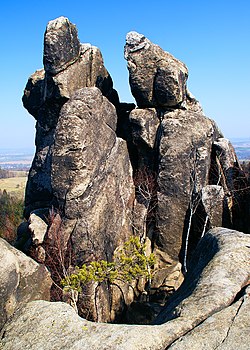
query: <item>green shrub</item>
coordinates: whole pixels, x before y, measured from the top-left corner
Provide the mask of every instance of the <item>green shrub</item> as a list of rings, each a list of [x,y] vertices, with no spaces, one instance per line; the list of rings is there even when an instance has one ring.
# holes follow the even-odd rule
[[[83,264],[81,268],[76,267],[75,272],[62,280],[61,283],[66,292],[72,290],[81,291],[81,286],[92,281],[102,283],[100,282],[106,281],[112,283],[116,280],[120,280],[124,282],[129,282],[143,277],[147,281],[151,279],[151,274],[155,259],[153,253],[146,257],[145,245],[140,242],[139,238],[134,236],[124,243],[124,246],[115,253],[113,262],[108,262],[104,260],[94,261],[88,264]]]

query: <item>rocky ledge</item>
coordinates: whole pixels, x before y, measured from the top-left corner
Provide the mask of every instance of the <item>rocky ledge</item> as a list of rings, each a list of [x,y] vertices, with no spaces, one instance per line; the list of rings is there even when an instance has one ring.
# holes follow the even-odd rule
[[[88,321],[79,317],[71,306],[65,303],[52,303],[44,301],[32,301],[19,310],[15,314],[6,324],[1,333],[1,345],[4,350],[11,350],[27,349],[34,350],[41,349],[45,350],[62,349],[74,350],[87,349],[102,350],[106,349],[133,350],[193,349],[220,350],[248,349],[250,338],[249,330],[250,324],[249,314],[250,308],[250,291],[249,287],[250,267],[250,237],[242,233],[224,228],[216,228],[209,231],[200,241],[194,253],[190,269],[182,286],[171,298],[156,320],[157,325],[125,325],[96,323]]]

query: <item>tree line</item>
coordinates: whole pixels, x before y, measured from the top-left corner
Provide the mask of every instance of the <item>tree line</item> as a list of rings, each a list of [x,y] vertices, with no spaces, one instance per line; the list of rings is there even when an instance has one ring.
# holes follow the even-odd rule
[[[24,172],[27,173],[27,169],[20,169],[20,171],[12,171],[4,169],[3,170],[0,166],[0,179],[11,178],[13,177],[24,176],[24,175],[21,175],[21,171],[22,173],[23,174]]]
[[[0,190],[0,237],[3,238],[10,243],[14,242],[16,238],[16,234],[17,228],[23,219],[23,213],[24,205],[23,200],[9,195],[6,190]]]

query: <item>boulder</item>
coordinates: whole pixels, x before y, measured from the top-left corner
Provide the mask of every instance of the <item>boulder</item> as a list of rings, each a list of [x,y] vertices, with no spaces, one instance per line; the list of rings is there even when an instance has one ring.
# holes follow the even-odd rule
[[[126,325],[94,323],[80,318],[70,306],[64,303],[51,303],[44,301],[36,301],[29,303],[23,308],[17,311],[11,320],[7,322],[1,334],[1,341],[0,346],[6,350],[16,350],[28,348],[32,350],[41,349],[63,349],[76,350],[85,349],[102,350],[110,348],[116,350],[144,349],[159,350],[167,348],[172,344],[174,349],[215,349],[214,344],[218,345],[222,349],[247,349],[249,345],[249,319],[248,315],[249,303],[248,290],[244,293],[244,286],[249,283],[250,269],[250,252],[249,248],[250,242],[248,235],[227,229],[218,228],[212,230],[203,237],[196,249],[192,266],[181,288],[181,292],[177,292],[168,303],[158,318],[160,325]],[[211,332],[213,322],[217,322],[217,328]],[[178,339],[183,339],[178,343],[173,343]],[[207,338],[206,347],[202,346]],[[245,296],[239,297],[240,291]],[[208,331],[201,331],[208,326]],[[191,338],[190,342],[186,342],[185,339]],[[196,338],[192,335],[196,331]],[[189,346],[182,347],[182,343]],[[226,320],[221,321],[224,315]],[[206,334],[211,336],[206,338]]]
[[[130,137],[127,142],[134,144],[134,154],[131,154],[132,162],[136,163],[135,164],[135,168],[143,170],[143,168],[154,170],[156,159],[155,149],[157,141],[157,136],[161,125],[159,117],[157,111],[153,108],[149,108],[145,109],[136,109],[132,110],[129,116],[130,126]]]
[[[35,71],[29,78],[27,83],[25,87],[24,94],[22,98],[23,106],[27,109],[29,113],[35,117],[36,120],[38,117],[39,110],[42,106],[43,102],[44,91],[45,77],[45,73],[44,69],[40,69],[40,70]]]
[[[113,83],[111,78],[109,74],[104,65],[102,54],[98,48],[89,44],[81,44],[80,51],[80,55],[78,60],[73,64],[63,71],[57,74],[52,78],[58,93],[62,97],[69,98],[79,89],[86,87],[92,87],[96,86],[102,91],[103,95],[107,97],[110,101],[116,105],[120,102],[117,94],[113,87]]]
[[[134,181],[137,195],[134,210],[134,226],[148,236],[152,242],[151,246],[156,257],[154,277],[152,281],[152,289],[158,289],[170,290],[178,288],[182,280],[181,270],[179,264],[182,263],[182,271],[186,273],[189,256],[201,237],[208,229],[217,225],[229,227],[234,227],[233,222],[232,196],[228,196],[227,174],[226,165],[234,152],[231,146],[225,147],[221,133],[215,123],[205,116],[199,103],[196,99],[186,88],[186,82],[188,75],[185,65],[140,34],[131,31],[126,37],[125,54],[128,64],[130,87],[139,107],[131,111],[129,119],[130,123],[130,133],[127,137],[128,146],[134,171]],[[217,195],[216,186],[220,187],[220,200]],[[237,188],[234,180],[232,185],[233,191]],[[215,213],[212,208],[216,206],[219,212]],[[212,175],[216,167],[218,176]],[[218,153],[221,146],[224,151]],[[147,191],[147,200],[144,199]]]
[[[50,74],[56,74],[66,68],[75,61],[79,57],[80,51],[80,44],[76,27],[66,18],[62,16],[48,23],[44,37],[44,54],[43,61],[46,72]]]
[[[151,107],[160,107],[164,108],[177,106],[186,100],[186,82],[188,75],[188,71],[185,65],[170,54],[162,50],[159,46],[152,43],[143,35],[136,32],[129,32],[126,38],[125,53],[125,57],[128,63],[129,76],[131,91],[136,100],[138,107],[142,108]]]
[[[134,193],[132,174],[126,143],[116,137],[117,117],[114,105],[119,107],[119,98],[113,87],[112,79],[104,66],[102,55],[99,49],[89,44],[79,44],[76,27],[65,17],[61,17],[48,23],[44,38],[44,70],[37,71],[29,79],[24,92],[23,101],[24,105],[37,121],[36,128],[36,152],[29,175],[25,198],[25,215],[27,219],[34,211],[54,207],[61,216],[60,225],[55,229],[49,229],[46,238],[43,231],[43,242],[35,242],[29,237],[29,244],[24,242],[24,247],[32,243],[32,255],[36,260],[45,262],[52,269],[50,256],[54,257],[55,251],[50,245],[56,241],[51,235],[60,233],[63,254],[68,254],[73,258],[66,264],[72,266],[100,258],[111,260],[115,249],[124,243],[132,232],[131,222]],[[110,314],[114,315],[114,310],[109,305],[107,288],[98,288],[100,297],[99,303],[102,316],[96,316],[96,297],[88,302],[89,308],[84,310],[93,319],[108,320]],[[118,296],[113,295],[113,304],[119,309]],[[58,269],[58,261],[53,268]]]
[[[99,89],[95,88],[84,88],[77,91],[73,97],[66,103],[62,109],[56,131],[52,163],[52,175],[53,191],[58,199],[59,203],[64,203],[66,194],[69,202],[70,198],[73,207],[74,198],[78,198],[83,195],[89,185],[98,175],[101,166],[108,158],[110,151],[114,146],[116,141],[115,131],[117,118],[115,108],[101,93]],[[66,216],[73,218],[79,216],[79,210],[74,206],[70,213],[66,206]]]
[[[129,116],[131,125],[133,142],[136,144],[144,143],[146,148],[147,147],[153,150],[156,142],[156,137],[158,128],[160,124],[160,120],[158,116],[157,111],[153,108],[148,108],[146,109],[136,109],[132,110]],[[137,145],[139,152],[141,149],[140,145]]]
[[[204,208],[207,217],[212,228],[213,227],[219,227],[223,226],[224,222],[223,218],[224,218],[225,203],[226,199],[225,198],[225,194],[222,186],[214,185],[208,185],[202,188],[201,198],[201,202]]]
[[[177,109],[173,111],[163,112],[153,108],[135,109],[131,111],[130,116],[131,138],[128,138],[128,144],[132,144],[130,155],[134,169],[134,181],[137,195],[134,210],[134,222],[136,227],[143,232],[151,239],[154,253],[156,258],[154,277],[152,281],[152,289],[159,289],[170,290],[177,289],[182,281],[181,270],[179,263],[183,263],[184,256],[187,256],[187,249],[193,248],[202,234],[202,227],[196,233],[196,238],[191,233],[191,240],[186,248],[187,221],[191,222],[201,198],[200,190],[209,184],[209,177],[212,145],[218,134],[218,130],[215,124],[205,117],[202,111],[196,108],[196,101],[190,101],[187,109]],[[206,217],[204,217],[202,222],[203,228]],[[215,201],[216,195],[210,200]]]
[[[0,270],[1,274],[0,287],[0,329],[8,319],[11,317],[16,309],[20,308],[31,301],[41,299],[46,300],[50,300],[50,289],[52,282],[50,275],[46,268],[42,265],[40,265],[30,258],[10,245],[4,240],[0,238]]]
[[[49,225],[45,222],[46,218],[47,211],[43,210],[37,211],[39,210],[32,212],[29,219],[29,229],[31,232],[32,240],[35,245],[38,245],[42,243],[46,234],[48,226]]]
[[[196,318],[203,322],[205,313],[208,316],[230,305],[234,300],[236,296],[249,282],[250,263],[249,256],[250,252],[248,246],[249,236],[243,233],[225,228],[214,228],[209,231],[205,235],[199,242],[190,262],[190,268],[182,285],[169,300],[155,321],[156,324],[161,324],[169,320],[176,319],[189,319]],[[237,270],[237,275],[233,272]]]
[[[189,212],[191,207],[194,213],[199,192],[204,186],[208,184],[208,180],[211,157],[211,150],[214,139],[215,131],[213,126],[209,119],[200,114],[187,111],[178,110],[165,113],[162,122],[162,133],[159,146],[159,150],[160,158],[158,167],[159,171],[158,176],[158,188],[157,199],[158,197],[157,223],[158,235],[156,239],[156,244],[174,260],[179,261],[179,256],[183,241],[183,234],[186,230],[185,223],[193,213]]]

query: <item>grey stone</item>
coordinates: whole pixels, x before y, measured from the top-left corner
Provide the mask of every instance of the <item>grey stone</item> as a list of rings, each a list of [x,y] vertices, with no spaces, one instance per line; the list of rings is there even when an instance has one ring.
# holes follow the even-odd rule
[[[233,350],[235,349],[246,350],[249,348],[250,340],[250,331],[249,333],[250,325],[250,287],[248,287],[242,301],[241,301],[234,318],[228,330],[226,337],[218,348],[218,349],[223,350]]]
[[[140,143],[144,142],[149,148],[153,149],[155,145],[157,132],[160,122],[159,118],[158,118],[156,110],[152,108],[145,109],[136,109],[132,110],[129,116],[132,130],[132,135],[134,143]],[[138,150],[140,151],[142,147],[141,145],[138,145]]]
[[[135,98],[139,108],[152,107],[171,107],[179,105],[186,100],[186,82],[188,75],[187,67],[181,62],[168,53],[162,50],[159,46],[152,43],[141,34],[134,32],[127,33],[125,49],[125,57],[128,63],[130,85],[132,93]]]
[[[32,239],[33,243],[36,245],[42,244],[44,240],[45,235],[47,231],[48,225],[45,221],[45,216],[44,218],[40,218],[42,217],[36,214],[39,214],[35,212],[32,212],[29,218],[29,230],[31,231]]]
[[[220,349],[231,350],[235,349],[246,350],[249,348],[250,335],[249,332],[250,324],[249,313],[250,309],[249,294],[249,288],[244,297],[230,306],[214,314],[208,318],[202,323],[191,331],[179,339],[170,346],[169,349],[174,350],[209,350]]]
[[[162,323],[172,319],[190,319],[195,318],[201,322],[210,315],[228,306],[233,302],[235,297],[248,282],[250,270],[250,262],[249,235],[225,228],[214,228],[209,231],[200,241],[192,257],[190,264],[190,268],[182,285],[169,301],[158,317],[155,323]]]
[[[89,44],[79,44],[75,26],[69,22],[68,18],[61,17],[51,22],[48,25],[44,40],[45,70],[40,70],[31,75],[24,90],[23,101],[24,107],[34,116],[37,121],[36,126],[36,151],[30,172],[26,189],[25,204],[25,215],[27,219],[32,210],[39,208],[48,207],[53,204],[53,196],[51,184],[51,157],[53,146],[56,127],[61,108],[72,95],[78,90],[85,87],[98,87],[109,100],[116,105],[120,104],[117,92],[113,88],[113,82],[108,72],[104,66],[102,55],[99,49]]]
[[[16,312],[13,318],[7,322],[1,334],[0,348],[6,350],[28,349],[32,350],[41,349],[45,350],[62,349],[76,350],[85,349],[102,350],[106,349],[133,350],[159,350],[167,348],[176,340],[184,336],[181,342],[185,343],[185,335],[192,330],[199,332],[206,326],[211,330],[211,325],[217,318],[221,323],[215,333],[206,333],[211,335],[206,349],[216,349],[208,344],[216,344],[215,338],[220,341],[225,339],[221,349],[248,349],[249,320],[247,312],[249,306],[248,297],[240,308],[238,301],[230,307],[236,296],[247,283],[249,279],[250,271],[249,247],[250,243],[248,235],[222,228],[218,228],[210,231],[201,241],[195,253],[194,263],[182,287],[182,292],[173,297],[161,316],[161,325],[126,325],[95,323],[81,319],[69,305],[62,303],[50,303],[43,301],[36,301],[29,303],[23,308]],[[201,347],[205,338],[202,333],[199,337]],[[231,326],[228,333],[228,344],[226,326]],[[222,319],[223,315],[227,317],[225,321],[225,328]],[[175,343],[174,348],[183,349]],[[191,346],[184,349],[194,349],[191,342]],[[239,332],[236,338],[236,328]]]
[[[158,232],[155,241],[156,245],[173,260],[178,262],[181,249],[183,242],[183,233],[186,229],[185,224],[191,204],[195,207],[194,198],[198,198],[200,190],[207,185],[211,158],[211,150],[215,132],[213,125],[209,119],[198,113],[187,111],[178,110],[165,113],[161,126],[162,130],[159,145],[159,152],[160,156],[159,163],[158,185],[157,200],[158,198],[157,211],[157,228]]]
[[[79,57],[80,51],[80,43],[79,41],[76,27],[65,17],[62,16],[49,22],[47,26],[44,38],[44,55],[43,60],[45,69],[47,73],[52,74],[56,74],[64,69],[75,61]]]
[[[114,106],[103,96],[98,88],[85,88],[80,90],[66,103],[62,109],[57,126],[52,161],[52,187],[59,206],[64,208],[64,222],[66,226],[74,222],[74,229],[70,237],[74,256],[78,265],[88,261],[102,259],[112,260],[114,251],[117,247],[126,241],[132,233],[132,213],[134,197],[134,189],[132,177],[132,170],[125,141],[116,137],[115,131],[116,127],[116,112]],[[81,310],[93,320],[106,321],[110,319],[110,308],[106,307],[110,299],[105,288],[105,292],[99,286],[93,285],[90,292],[83,292]]]
[[[228,139],[220,137],[216,142],[215,140],[214,144],[216,148],[218,157],[222,164],[225,171],[229,169],[230,168],[234,167],[237,162],[238,164],[238,160],[234,149],[231,143]]]
[[[221,227],[223,224],[223,214],[225,199],[225,194],[222,186],[214,185],[208,185],[202,188],[201,198],[201,201],[205,211],[210,223],[211,227]]]
[[[105,67],[99,49],[88,44],[79,44],[75,27],[65,18],[60,18],[49,23],[45,36],[45,70],[38,71],[32,75],[26,86],[23,99],[24,105],[37,120],[36,152],[30,172],[25,197],[25,215],[27,219],[34,209],[57,207],[61,222],[48,230],[48,239],[52,246],[54,232],[58,229],[62,238],[62,244],[67,254],[73,258],[69,265],[70,272],[78,264],[98,259],[112,260],[115,249],[123,244],[133,232],[140,236],[146,243],[148,252],[154,251],[156,258],[151,286],[152,297],[156,298],[158,291],[162,301],[179,287],[189,267],[189,260],[200,239],[211,226],[220,225],[248,230],[246,210],[248,198],[242,195],[246,189],[246,181],[242,179],[239,165],[232,147],[222,136],[214,121],[206,118],[199,103],[186,88],[188,72],[185,65],[140,34],[131,31],[126,37],[125,56],[128,61],[131,88],[140,108],[135,110],[133,104],[120,103],[111,78]],[[145,286],[140,280],[135,289],[135,295],[127,290],[125,286],[112,288],[105,284],[88,286],[79,297],[80,314],[101,321],[115,320],[116,310],[121,314],[124,305],[133,301],[133,297],[145,292]],[[40,260],[46,261],[46,246],[40,237],[38,241],[37,252]],[[130,161],[133,166],[133,181]],[[120,120],[117,126],[117,112]],[[119,139],[118,134],[126,140]]]
[[[50,300],[50,289],[52,282],[50,275],[46,268],[42,265],[37,264],[36,262],[24,254],[8,244],[7,242],[0,238],[0,272],[1,276],[0,283],[0,330],[7,319],[11,317],[16,309],[20,308],[30,301],[39,299]]]
[[[44,69],[41,69],[36,71],[30,76],[26,85],[22,99],[24,106],[28,111],[28,112],[36,118],[38,117],[38,113],[43,103],[45,77],[45,73]]]
[[[245,173],[242,171],[241,166],[234,149],[230,141],[222,137],[215,140],[213,147],[214,159],[217,161],[213,164],[211,166],[215,175],[214,177],[220,178],[220,182],[227,197],[228,215],[229,216],[228,220],[233,228],[248,233],[250,232],[249,225],[249,205],[248,205],[250,198],[248,188],[248,180]]]

